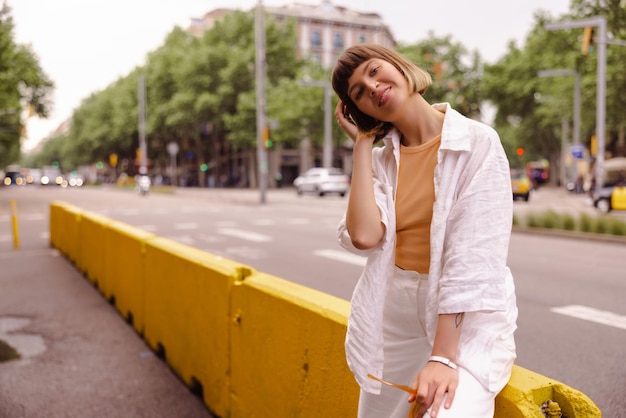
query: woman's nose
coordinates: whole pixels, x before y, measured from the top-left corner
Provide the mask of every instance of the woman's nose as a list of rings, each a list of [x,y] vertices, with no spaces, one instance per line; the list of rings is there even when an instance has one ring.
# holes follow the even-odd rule
[[[379,82],[375,81],[371,83],[370,92],[370,96],[373,96],[376,92],[378,90]]]

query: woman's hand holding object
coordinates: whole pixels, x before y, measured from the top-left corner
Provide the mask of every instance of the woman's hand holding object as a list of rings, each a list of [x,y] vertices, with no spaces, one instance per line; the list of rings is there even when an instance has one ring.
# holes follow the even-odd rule
[[[416,388],[416,395],[409,395],[408,402],[417,402],[421,407],[415,417],[422,417],[430,407],[430,416],[434,418],[437,416],[440,408],[443,402],[444,408],[449,409],[452,405],[458,384],[458,371],[438,362],[428,362],[417,375],[413,382],[412,387]]]

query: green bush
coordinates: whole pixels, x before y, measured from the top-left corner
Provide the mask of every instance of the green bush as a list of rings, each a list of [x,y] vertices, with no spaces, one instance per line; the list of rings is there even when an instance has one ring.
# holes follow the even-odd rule
[[[561,221],[561,227],[565,230],[569,231],[573,231],[576,230],[576,222],[573,216],[569,214],[566,214],[562,216]]]
[[[526,224],[529,227],[541,227],[540,221],[536,215],[532,213],[531,213],[527,215]]]
[[[549,211],[544,212],[539,221],[541,227],[548,229],[558,229],[560,225],[559,215],[551,210],[547,210]]]
[[[575,218],[570,214],[558,214],[551,209],[540,214],[532,213],[528,213],[525,218],[525,223],[520,219],[514,215],[513,220],[513,225],[525,226],[532,228],[559,229],[569,231],[578,231],[588,233],[609,234],[617,236],[626,236],[626,222],[609,216],[594,217],[587,214],[581,214],[577,222]]]
[[[601,234],[605,234],[609,233],[610,230],[611,218],[605,217],[598,217],[595,221],[592,232],[598,233]]]
[[[613,219],[611,224],[610,227],[609,233],[613,235],[620,236],[626,236],[626,222],[622,221],[618,219]]]
[[[593,232],[594,228],[594,222],[593,218],[586,214],[581,214],[579,222],[579,230],[583,232]]]

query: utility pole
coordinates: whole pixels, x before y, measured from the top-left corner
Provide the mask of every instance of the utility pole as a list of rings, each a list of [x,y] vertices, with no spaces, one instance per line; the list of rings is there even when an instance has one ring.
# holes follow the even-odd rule
[[[140,154],[139,169],[139,173],[143,175],[147,174],[147,156],[146,129],[145,125],[146,119],[146,96],[145,75],[139,75],[138,84],[139,124],[139,150]]]
[[[604,177],[605,132],[606,106],[606,46],[607,42],[606,25],[606,19],[600,15],[592,18],[571,21],[567,21],[545,24],[546,30],[553,30],[568,29],[590,27],[597,27],[598,31],[598,40],[594,43],[598,46],[597,67],[597,98],[596,121],[596,135],[598,147],[598,151],[596,157],[595,175],[597,187],[602,188]]]
[[[257,111],[256,115],[257,131],[257,154],[258,176],[260,195],[260,203],[265,205],[268,179],[268,167],[267,154],[263,142],[264,131],[267,123],[266,106],[266,62],[265,37],[264,10],[262,0],[258,0],[255,17],[255,66],[256,88],[256,99]]]
[[[309,86],[320,87],[324,89],[324,131],[323,154],[323,167],[328,168],[332,168],[333,155],[332,132],[332,108],[331,110],[332,102],[332,95],[330,82],[317,80],[303,80],[298,82],[298,84],[304,86]]]

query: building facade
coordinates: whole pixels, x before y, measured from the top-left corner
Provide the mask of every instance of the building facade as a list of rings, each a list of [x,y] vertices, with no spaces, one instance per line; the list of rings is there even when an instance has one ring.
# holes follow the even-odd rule
[[[277,23],[290,19],[296,21],[297,49],[298,57],[307,58],[319,63],[326,68],[331,68],[337,57],[347,48],[358,43],[374,43],[393,48],[396,44],[394,37],[378,13],[370,12],[360,12],[332,4],[330,0],[323,0],[319,5],[311,5],[295,3],[277,7],[265,6],[265,11],[276,19]],[[220,8],[210,11],[200,18],[193,18],[188,31],[198,35],[212,27],[215,21],[221,19],[224,15],[233,10]]]
[[[395,46],[395,41],[389,29],[384,23],[380,15],[376,13],[367,13],[351,10],[344,7],[333,5],[330,1],[326,0],[318,5],[291,4],[279,7],[266,7],[266,11],[273,16],[279,23],[287,19],[294,19],[296,23],[296,32],[298,40],[297,50],[300,57],[311,59],[326,68],[332,67],[337,58],[346,48],[359,43],[376,43],[390,48]]]

